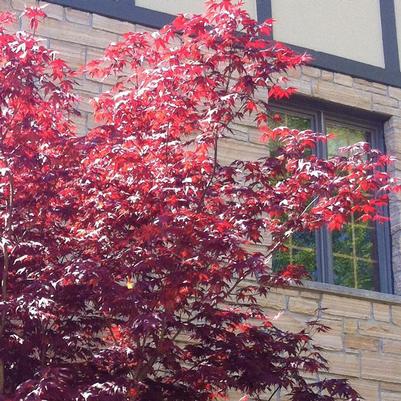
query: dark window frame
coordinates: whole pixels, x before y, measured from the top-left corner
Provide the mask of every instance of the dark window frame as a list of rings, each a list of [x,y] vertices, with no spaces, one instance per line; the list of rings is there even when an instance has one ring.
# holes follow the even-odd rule
[[[353,127],[362,129],[369,133],[369,142],[374,147],[386,153],[383,124],[386,119],[383,115],[364,112],[346,107],[337,107],[327,103],[322,103],[302,98],[296,98],[292,100],[271,105],[273,110],[278,111],[288,112],[294,115],[310,118],[313,130],[317,132],[326,132],[326,122],[334,122]],[[393,283],[391,245],[391,233],[389,221],[384,223],[375,223],[377,246],[379,269],[379,278],[380,292],[385,293],[393,294],[394,290]],[[315,232],[316,246],[316,281],[330,284],[334,284],[333,254],[331,233],[327,228],[323,228]],[[317,152],[320,157],[327,157],[327,147],[324,143],[318,144]],[[389,206],[381,208],[380,213],[389,217]]]

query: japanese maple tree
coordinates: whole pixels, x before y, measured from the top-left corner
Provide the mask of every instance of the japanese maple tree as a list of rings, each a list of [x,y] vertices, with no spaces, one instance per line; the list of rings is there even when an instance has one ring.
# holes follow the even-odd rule
[[[305,372],[310,376],[329,368],[312,339],[312,332],[328,328],[310,321],[302,331],[293,333],[278,329],[271,315],[256,303],[273,288],[300,283],[305,269],[291,265],[280,272],[271,271],[271,257],[294,232],[315,230],[327,224],[331,229],[341,229],[352,213],[364,220],[385,219],[377,213],[397,186],[384,170],[390,159],[363,142],[344,150],[343,155],[323,160],[312,152],[317,142],[327,140],[323,134],[284,128],[269,129],[269,100],[289,97],[295,90],[286,87],[285,72],[307,62],[307,57],[269,39],[272,21],[257,23],[238,5],[225,1],[208,1],[205,15],[178,16],[173,23],[156,32],[127,33],[121,42],[108,46],[102,59],[91,62],[82,73],[114,80],[113,88],[92,101],[98,126],[83,137],[77,136],[72,122],[77,100],[73,92],[74,72],[33,34],[0,30],[0,220],[1,226],[0,399],[11,400],[207,401],[224,398],[229,390],[237,390],[246,397],[272,399],[280,392],[293,401],[357,400],[358,394],[343,380],[305,380]],[[218,163],[219,142],[234,135],[232,122],[254,118],[264,141],[275,141],[275,151],[256,161],[236,161],[227,166]],[[44,14],[40,8],[29,8],[25,13],[35,32]],[[258,253],[250,245],[260,243],[267,231],[273,240]],[[1,14],[2,25],[13,21],[13,15]]]

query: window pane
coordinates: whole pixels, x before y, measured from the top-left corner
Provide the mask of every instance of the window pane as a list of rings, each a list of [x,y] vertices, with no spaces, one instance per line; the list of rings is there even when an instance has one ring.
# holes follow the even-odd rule
[[[327,133],[331,133],[335,136],[328,141],[328,155],[333,156],[338,154],[338,149],[342,147],[349,146],[358,142],[363,142],[367,141],[367,135],[365,131],[359,129],[338,125],[331,123],[327,125]]]
[[[344,227],[341,231],[332,233],[333,264],[335,284],[343,285],[349,287],[373,290],[379,290],[376,234],[375,225],[369,222],[365,223],[358,220],[356,216],[352,216],[350,224]],[[354,143],[367,140],[367,135],[365,131],[360,129],[339,125],[332,123],[327,125],[327,133],[334,133],[334,138],[328,140],[328,152],[329,156],[333,156],[337,154],[340,147],[352,145]]]
[[[289,251],[280,251],[275,254],[273,258],[273,271],[279,271],[289,264],[296,264],[303,265],[310,275],[312,279],[316,279],[316,248],[315,233],[306,232],[302,233],[295,233],[285,244]],[[311,129],[312,125],[311,119],[307,117],[289,113],[290,112],[281,112],[279,113],[274,113],[280,115],[282,121],[269,121],[269,127],[274,128],[280,126],[285,126],[293,129],[304,130]],[[274,152],[275,147],[279,144],[271,144],[271,151]]]

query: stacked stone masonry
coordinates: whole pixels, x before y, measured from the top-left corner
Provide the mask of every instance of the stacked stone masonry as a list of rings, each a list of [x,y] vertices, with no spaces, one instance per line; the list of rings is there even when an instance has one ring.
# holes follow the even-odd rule
[[[322,347],[331,367],[331,376],[349,377],[366,401],[401,401],[401,296],[384,296],[371,292],[354,290],[350,291],[316,283],[301,289],[290,289],[273,292],[267,298],[259,300],[273,316],[279,316],[276,323],[284,329],[295,330],[302,328],[305,321],[318,317],[333,329],[327,334],[320,334],[315,337]],[[388,118],[384,128],[387,152],[399,159],[393,166],[394,175],[401,177],[401,89],[311,67],[304,67],[289,74],[291,80],[290,85],[297,87],[300,94],[310,98],[327,101],[367,111],[385,114]],[[103,50],[108,43],[117,41],[124,32],[148,30],[147,28],[47,3],[46,11],[48,18],[40,28],[38,34],[45,39],[48,46],[61,54],[72,67],[78,67],[101,55]],[[236,158],[254,159],[266,154],[266,147],[259,142],[258,134],[252,121],[241,121],[235,127],[236,139],[227,139],[220,149],[220,159],[226,163]],[[401,196],[393,196],[390,206],[395,293],[401,294]],[[83,134],[94,125],[88,100],[108,87],[108,83],[86,77],[79,80],[77,89],[81,97],[80,110],[82,114],[77,120],[78,131]],[[28,5],[38,4],[33,0],[0,0],[0,11],[13,11],[18,14]],[[20,19],[11,29],[27,29]],[[327,373],[321,373],[319,377],[324,377]]]

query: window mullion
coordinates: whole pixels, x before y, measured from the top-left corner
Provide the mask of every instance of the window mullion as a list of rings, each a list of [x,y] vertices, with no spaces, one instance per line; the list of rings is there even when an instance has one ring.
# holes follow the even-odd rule
[[[316,253],[318,270],[317,271],[317,279],[322,282],[329,283],[334,283],[333,268],[332,247],[331,234],[326,226],[321,228],[322,229],[316,231]],[[315,126],[313,127],[316,132],[326,133],[324,113],[320,110],[317,114],[314,122]],[[325,141],[320,141],[317,143],[316,152],[318,157],[324,158],[328,157],[327,145]]]

